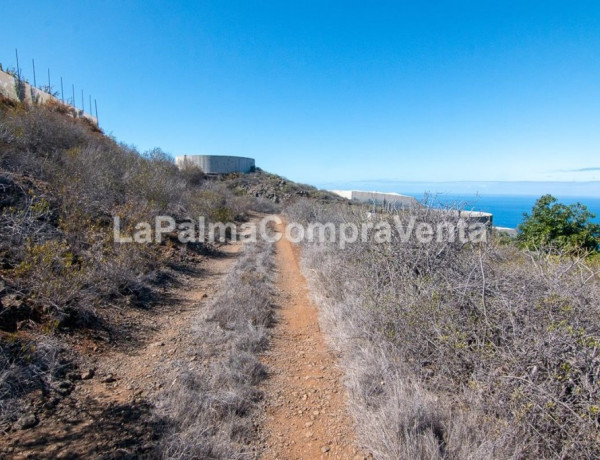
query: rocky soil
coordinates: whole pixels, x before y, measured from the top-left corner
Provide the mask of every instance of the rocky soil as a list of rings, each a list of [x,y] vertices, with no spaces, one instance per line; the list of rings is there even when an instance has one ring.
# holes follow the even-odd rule
[[[263,359],[271,374],[265,386],[266,417],[261,430],[261,440],[264,451],[264,458],[275,459],[366,459],[370,457],[360,450],[356,443],[353,423],[346,409],[345,389],[341,381],[342,371],[336,367],[337,359],[327,345],[323,334],[319,327],[318,312],[309,299],[306,281],[300,270],[297,249],[288,240],[282,239],[277,243],[277,286],[279,290],[280,320],[275,330],[271,345]]]

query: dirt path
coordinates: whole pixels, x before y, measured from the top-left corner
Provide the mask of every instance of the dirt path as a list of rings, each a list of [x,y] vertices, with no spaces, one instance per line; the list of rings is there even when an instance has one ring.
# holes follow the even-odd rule
[[[40,423],[32,429],[10,433],[3,441],[8,448],[2,452],[9,458],[130,458],[147,456],[162,428],[152,425],[151,411],[155,395],[169,381],[172,362],[188,361],[190,368],[200,364],[195,353],[198,344],[193,343],[189,328],[207,300],[217,294],[222,280],[235,261],[243,243],[235,242],[221,248],[222,256],[206,258],[198,263],[198,271],[180,277],[178,286],[164,293],[167,301],[148,310],[124,309],[119,323],[133,332],[129,340],[115,344],[111,343],[74,341],[73,346],[82,358],[81,374],[93,369],[93,377],[74,381],[68,394],[36,410]],[[272,376],[264,383],[266,411],[260,432],[262,459],[367,459],[355,445],[352,423],[345,407],[345,390],[341,382],[342,373],[336,366],[336,359],[326,344],[319,327],[317,310],[308,299],[307,284],[299,268],[297,248],[283,238],[277,245],[277,279],[278,303],[281,307],[279,322],[275,328],[270,348],[262,358]]]
[[[297,249],[283,237],[277,244],[277,264],[278,272],[277,287],[280,292],[280,323],[276,326],[270,347],[264,358],[264,362],[269,368],[271,375],[266,384],[267,399],[267,410],[263,433],[266,449],[262,458],[273,459],[305,459],[310,460],[323,458],[356,459],[365,458],[356,446],[352,423],[345,406],[345,390],[341,382],[342,373],[336,366],[336,359],[326,344],[319,327],[317,310],[308,297],[307,283],[300,270]]]
[[[242,246],[242,242],[233,242],[220,248],[220,255],[203,259],[198,265],[197,272],[178,276],[178,286],[164,293],[168,301],[149,310],[123,309],[121,324],[128,324],[135,333],[135,339],[128,343],[99,345],[86,343],[72,343],[86,362],[81,370],[93,369],[93,378],[75,381],[72,392],[41,411],[39,424],[31,430],[16,432],[2,440],[9,446],[5,453],[11,458],[122,458],[145,457],[152,448],[152,443],[160,432],[160,427],[154,427],[150,415],[154,396],[165,384],[172,362],[187,361],[195,365],[197,345],[191,342],[193,336],[188,330],[205,303],[217,293],[222,279],[230,270]]]

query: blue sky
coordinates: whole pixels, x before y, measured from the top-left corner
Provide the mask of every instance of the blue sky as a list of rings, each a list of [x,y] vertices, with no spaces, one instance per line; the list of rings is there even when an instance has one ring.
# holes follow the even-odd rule
[[[559,2],[548,1],[448,2],[424,2],[222,1],[179,2],[135,1],[51,1],[4,2],[0,19],[0,62],[5,66],[15,66],[15,47],[19,50],[22,72],[32,81],[31,59],[35,57],[38,82],[46,83],[46,69],[50,67],[54,87],[63,76],[66,94],[74,83],[78,105],[82,89],[97,100],[101,125],[107,133],[142,150],[157,146],[174,155],[211,154],[252,156],[262,168],[305,183],[330,184],[359,181],[600,181],[600,5],[597,1]],[[592,182],[589,194],[600,195],[600,186]]]

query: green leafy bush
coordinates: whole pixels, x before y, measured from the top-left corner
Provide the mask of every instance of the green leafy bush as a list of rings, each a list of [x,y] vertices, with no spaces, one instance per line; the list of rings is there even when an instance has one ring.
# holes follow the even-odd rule
[[[598,251],[600,238],[600,225],[596,224],[591,221],[596,216],[588,211],[587,207],[579,203],[570,205],[559,204],[556,198],[551,195],[544,195],[535,202],[531,215],[525,214],[524,220],[519,226],[519,234],[517,238],[523,247],[536,250],[542,248],[547,248],[551,247],[571,253],[582,252],[594,253]]]

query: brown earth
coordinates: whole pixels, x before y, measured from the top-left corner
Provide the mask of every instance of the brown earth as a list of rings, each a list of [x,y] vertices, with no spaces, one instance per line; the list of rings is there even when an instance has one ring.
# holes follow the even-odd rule
[[[277,284],[281,308],[279,322],[274,331],[270,347],[263,359],[271,374],[265,385],[267,408],[261,434],[265,448],[263,459],[360,459],[367,458],[356,445],[353,425],[345,405],[345,390],[341,382],[342,373],[336,366],[336,358],[325,342],[319,326],[317,308],[309,301],[307,283],[300,270],[298,248],[283,237],[276,245]],[[282,233],[283,227],[279,226],[277,230]]]

